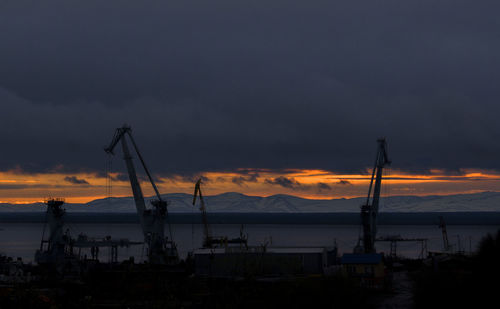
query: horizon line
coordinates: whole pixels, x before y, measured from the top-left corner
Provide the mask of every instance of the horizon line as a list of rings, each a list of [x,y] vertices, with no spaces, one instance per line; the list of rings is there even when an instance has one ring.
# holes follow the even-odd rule
[[[211,195],[205,195],[205,197],[213,197],[222,195],[227,194],[236,194],[243,195],[248,197],[252,197],[267,198],[275,196],[285,196],[294,197],[299,199],[310,200],[319,200],[323,201],[330,200],[340,200],[344,199],[347,200],[359,198],[366,198],[366,196],[353,196],[347,197],[325,198],[316,198],[301,197],[296,195],[288,194],[284,194],[260,195],[251,195],[239,192],[232,191],[228,191],[223,193]],[[487,193],[500,193],[500,191],[486,190],[474,192],[464,192],[448,194],[429,194],[425,195],[409,194],[386,195],[380,197],[381,199],[391,197],[428,197],[437,196],[441,197],[445,196],[468,195]],[[65,202],[65,204],[81,204],[85,205],[99,200],[127,198],[133,198],[133,195],[121,195],[123,196],[100,197],[83,203],[73,202]],[[17,205],[23,205],[42,204],[45,202],[42,200],[27,201],[17,202],[9,202],[0,200],[0,204]],[[161,196],[173,195],[178,194],[192,196],[192,195],[188,193],[178,192],[170,193],[161,194]],[[156,197],[156,195],[152,195],[148,196],[144,196],[144,199],[148,199]]]

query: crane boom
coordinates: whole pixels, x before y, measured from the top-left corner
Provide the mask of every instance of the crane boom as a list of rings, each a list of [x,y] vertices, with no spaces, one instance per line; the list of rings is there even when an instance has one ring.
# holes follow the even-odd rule
[[[148,169],[132,136],[130,127],[126,125],[116,129],[112,140],[108,147],[104,148],[105,152],[113,155],[116,146],[121,140],[123,152],[136,207],[143,233],[145,242],[148,244],[148,256],[150,263],[157,264],[165,264],[178,261],[178,256],[176,246],[172,239],[172,234],[169,224],[170,240],[164,235],[165,218],[168,216],[167,207],[167,203],[163,201],[155,183]],[[143,194],[137,176],[134,164],[126,140],[126,135],[128,135],[144,169],[156,194],[157,200],[150,201],[154,209],[147,209]]]
[[[126,140],[123,134],[121,136],[122,147],[124,158],[127,168],[129,176],[129,181],[130,181],[136,207],[138,214],[142,214],[145,212],[146,208],[144,197],[137,176],[134,164],[133,165],[132,157],[128,148]],[[138,216],[140,217],[141,225],[143,224],[143,216]]]
[[[121,140],[124,145],[126,146],[126,140],[122,137],[126,134],[128,135],[136,152],[145,171],[159,200],[163,200],[162,199],[153,178],[152,177],[139,150],[132,135],[130,126],[125,125],[121,128],[117,128],[114,136],[109,146],[105,148],[105,152],[114,155],[114,149],[117,143]],[[129,154],[128,148],[124,147],[124,153],[125,149]],[[135,169],[132,173],[135,174]],[[133,163],[132,166],[133,169]]]
[[[439,228],[441,228],[442,229],[443,245],[445,251],[451,251],[451,247],[448,240],[447,230],[445,221],[443,216],[439,216],[439,220],[440,220],[439,224]]]
[[[202,221],[204,228],[204,241],[203,246],[206,247],[212,247],[212,238],[209,226],[207,217],[205,204],[202,193],[201,188],[201,178],[196,182],[193,197],[193,206],[195,205],[197,196],[199,196],[200,202],[200,210],[202,213]]]
[[[223,246],[226,247],[230,244],[237,244],[246,248],[248,247],[247,238],[243,233],[242,227],[240,230],[240,237],[238,238],[229,239],[227,236],[214,236],[212,235],[208,221],[205,204],[201,189],[201,178],[196,182],[193,196],[193,200],[192,204],[195,205],[197,197],[199,196],[200,204],[200,209],[202,216],[202,220],[204,231],[203,248],[210,248],[219,247]]]
[[[363,249],[364,253],[374,253],[375,249],[374,244],[377,231],[377,216],[378,214],[383,168],[392,162],[388,159],[387,150],[387,144],[385,138],[377,139],[378,144],[378,148],[375,162],[372,174],[366,203],[361,208],[361,215],[363,230]],[[372,187],[373,189],[373,195],[372,192]],[[371,204],[370,201],[370,196],[371,198]]]
[[[134,139],[129,130],[128,132],[127,132],[139,158],[147,175],[154,190],[159,201],[162,201],[162,199],[157,187],[149,171],[141,154],[136,144]]]

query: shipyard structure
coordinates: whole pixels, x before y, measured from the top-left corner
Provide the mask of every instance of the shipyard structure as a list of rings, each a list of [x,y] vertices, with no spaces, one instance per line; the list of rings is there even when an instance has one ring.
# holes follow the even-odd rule
[[[116,146],[120,144],[132,191],[141,234],[138,239],[115,238],[109,235],[74,234],[66,221],[65,200],[60,198],[45,199],[45,221],[40,244],[35,253],[35,265],[0,255],[0,302],[2,308],[30,307],[35,308],[147,307],[170,308],[238,308],[316,307],[352,308],[371,307],[384,296],[398,294],[393,287],[402,286],[405,298],[409,289],[397,282],[402,279],[401,273],[420,269],[421,283],[420,290],[429,290],[428,295],[435,295],[434,278],[442,268],[446,277],[458,266],[458,280],[468,273],[467,282],[478,282],[469,270],[476,257],[466,257],[459,243],[456,248],[450,243],[444,217],[439,218],[444,250],[437,252],[427,252],[426,245],[427,239],[403,237],[399,235],[378,236],[377,221],[384,170],[390,163],[385,139],[377,139],[377,149],[366,201],[360,208],[360,234],[354,248],[341,255],[335,241],[328,247],[285,247],[274,245],[271,237],[258,245],[249,242],[249,236],[241,226],[238,238],[214,234],[208,219],[201,178],[195,183],[192,204],[199,208],[203,233],[201,247],[191,250],[185,259],[180,259],[169,220],[168,204],[162,197],[128,126],[124,125],[117,129],[105,152],[111,157],[115,154]],[[405,260],[398,257],[397,250],[399,242],[415,242],[421,244],[421,252],[418,260]],[[137,159],[155,193],[154,199],[146,203],[136,172]],[[136,261],[132,258],[119,260],[120,250],[133,246],[141,247],[146,261]],[[390,242],[390,250],[387,255],[377,250],[376,242]],[[429,304],[435,303],[435,297],[430,297]],[[490,265],[479,259],[479,265]]]
[[[120,144],[132,191],[137,214],[142,232],[142,239],[137,240],[123,239],[114,239],[111,235],[99,236],[82,234],[73,235],[65,223],[64,199],[52,198],[46,200],[46,221],[39,249],[35,252],[35,262],[41,267],[54,270],[59,275],[73,275],[92,270],[94,266],[103,264],[107,258],[107,265],[119,265],[118,250],[132,246],[142,246],[145,250],[147,258],[145,264],[150,268],[170,272],[192,274],[200,278],[220,278],[227,279],[265,277],[286,278],[297,276],[344,274],[360,280],[363,285],[377,287],[383,286],[386,279],[385,258],[382,254],[376,252],[375,243],[377,239],[377,219],[384,166],[390,164],[387,153],[387,145],[385,139],[378,139],[376,157],[368,192],[367,202],[361,206],[361,231],[358,243],[352,252],[339,257],[336,243],[332,241],[332,247],[284,247],[272,245],[272,238],[259,245],[249,245],[248,236],[241,227],[239,237],[233,238],[213,234],[207,216],[207,209],[202,191],[202,180],[200,179],[194,184],[193,205],[199,204],[203,233],[202,247],[190,251],[185,261],[179,258],[177,247],[172,235],[172,228],[169,222],[167,201],[163,200],[157,186],[133,137],[130,126],[125,125],[116,129],[110,144],[103,150],[112,157],[115,153],[116,146]],[[147,204],[143,195],[131,149],[142,167],[155,193],[155,198]],[[136,264],[132,258],[126,261],[129,266]]]

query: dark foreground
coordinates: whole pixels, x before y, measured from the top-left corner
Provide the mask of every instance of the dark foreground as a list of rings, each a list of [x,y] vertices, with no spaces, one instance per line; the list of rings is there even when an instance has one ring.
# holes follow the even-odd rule
[[[371,292],[360,288],[355,281],[340,276],[326,277],[305,277],[290,279],[255,279],[249,278],[236,280],[197,278],[185,274],[155,269],[115,270],[92,272],[80,280],[54,278],[32,283],[5,285],[0,288],[0,301],[3,308],[202,308],[301,308],[321,306],[328,308],[344,308],[367,307]]]
[[[401,260],[387,263],[388,275],[393,279],[391,284],[382,289],[374,290],[361,287],[358,281],[345,275],[341,271],[329,276],[303,276],[272,278],[257,278],[249,276],[236,279],[216,279],[194,277],[190,265],[172,268],[159,268],[141,264],[97,265],[83,274],[54,275],[58,273],[41,267],[25,265],[19,278],[26,278],[29,271],[29,282],[5,280],[6,268],[2,269],[0,289],[0,308],[487,308],[498,306],[497,294],[500,271],[500,231],[495,235],[489,235],[481,241],[477,254],[470,256],[455,254],[436,254],[424,260]]]
[[[259,278],[221,279],[198,278],[181,271],[151,268],[146,265],[138,265],[95,270],[80,278],[65,278],[39,273],[34,269],[34,276],[45,276],[29,283],[13,283],[0,286],[0,300],[1,308],[432,308],[439,307],[450,308],[477,307],[496,299],[494,279],[498,278],[479,263],[478,257],[455,256],[434,264],[423,261],[408,261],[397,266],[392,273],[394,279],[391,287],[383,290],[371,290],[360,287],[356,280],[342,275],[286,278]]]

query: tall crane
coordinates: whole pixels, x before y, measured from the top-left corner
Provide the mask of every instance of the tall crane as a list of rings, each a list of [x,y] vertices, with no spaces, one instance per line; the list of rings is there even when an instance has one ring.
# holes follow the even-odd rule
[[[168,218],[167,202],[163,200],[154,181],[132,136],[130,126],[124,125],[120,128],[117,128],[110,144],[104,149],[106,153],[114,155],[114,149],[118,142],[121,141],[124,158],[128,172],[130,182],[132,189],[137,212],[144,236],[144,240],[148,247],[148,259],[151,264],[172,264],[178,262],[178,254],[176,245],[173,241],[170,224],[168,226],[170,239],[164,235],[164,231],[165,219]],[[152,208],[147,208],[134,165],[125,136],[128,136],[156,194],[156,199],[151,200]]]
[[[202,222],[204,231],[203,248],[213,248],[219,246],[226,246],[229,244],[236,244],[243,245],[247,248],[247,237],[243,233],[243,229],[240,229],[240,238],[229,239],[225,236],[221,237],[216,237],[212,236],[207,216],[205,204],[201,189],[201,178],[196,182],[193,196],[193,200],[192,204],[195,205],[197,197],[199,196],[200,204],[200,209],[202,216]]]
[[[204,234],[203,247],[208,248],[212,248],[213,244],[213,240],[208,222],[206,211],[205,203],[203,197],[201,189],[201,178],[196,182],[193,197],[193,203],[192,201],[193,206],[194,206],[196,202],[197,196],[199,196],[200,204],[200,209],[202,216],[202,221]]]
[[[451,251],[451,245],[449,244],[447,232],[446,224],[444,219],[443,216],[439,216],[439,220],[440,220],[439,224],[439,228],[441,228],[442,232],[443,242],[444,250],[448,252]]]
[[[361,206],[361,216],[363,232],[363,243],[362,248],[359,247],[355,250],[364,253],[375,253],[375,246],[374,246],[377,230],[377,218],[379,207],[379,203],[383,170],[385,166],[390,164],[392,162],[388,159],[387,150],[387,144],[385,138],[381,138],[377,140],[378,146],[375,162],[371,178],[367,199],[365,204]],[[373,189],[373,195],[372,192],[372,187]]]
[[[64,199],[58,198],[50,198],[45,201],[47,208],[46,217],[49,228],[49,235],[47,240],[42,236],[40,247],[40,249],[36,251],[35,260],[38,264],[46,264],[63,265],[65,260],[68,260],[73,257],[72,251],[71,240],[67,232],[64,231],[64,222],[65,210],[62,206],[64,203]],[[45,225],[44,227],[43,236],[45,233]]]

